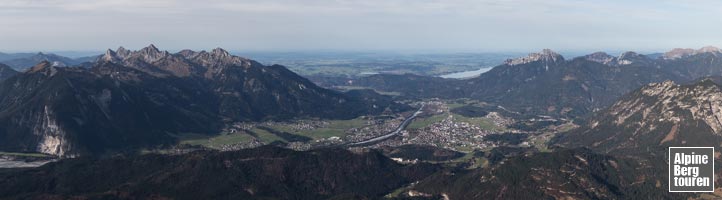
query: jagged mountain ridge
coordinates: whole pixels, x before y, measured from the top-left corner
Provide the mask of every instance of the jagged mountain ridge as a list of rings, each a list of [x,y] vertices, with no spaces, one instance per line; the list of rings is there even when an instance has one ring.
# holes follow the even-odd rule
[[[218,132],[224,124],[236,121],[284,120],[302,117],[348,119],[367,114],[384,112],[388,109],[408,109],[391,101],[389,97],[366,92],[346,94],[321,88],[279,65],[264,66],[254,61],[233,56],[220,49],[209,53],[201,52],[187,59],[179,54],[162,53],[152,46],[140,51],[108,52],[122,59],[109,61],[100,59],[90,67],[57,67],[48,62],[43,62],[23,73],[10,78],[0,84],[0,118],[3,124],[0,128],[1,151],[39,152],[63,156],[79,154],[91,154],[133,149],[150,146],[171,144],[176,140],[167,133],[198,133],[213,134]]]
[[[177,53],[172,54],[167,51],[161,51],[151,44],[150,46],[141,49],[137,51],[131,51],[124,48],[120,47],[115,51],[108,49],[104,55],[100,56],[96,62],[111,62],[138,69],[155,75],[162,76],[170,75],[182,77],[193,76],[199,76],[209,78],[215,78],[220,75],[225,68],[231,66],[247,67],[256,66],[261,66],[261,64],[248,59],[232,55],[224,49],[218,48],[214,49],[210,52],[203,51],[197,52],[190,50],[183,50]]]
[[[506,65],[512,66],[516,65],[525,64],[533,62],[543,62],[548,64],[553,63],[564,61],[564,57],[557,53],[549,49],[543,49],[542,52],[536,53],[530,53],[528,56],[511,59],[507,59],[504,63]]]

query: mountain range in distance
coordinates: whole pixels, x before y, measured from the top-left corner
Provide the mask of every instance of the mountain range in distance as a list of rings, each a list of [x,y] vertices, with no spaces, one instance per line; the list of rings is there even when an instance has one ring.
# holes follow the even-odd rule
[[[97,56],[88,56],[75,58],[71,58],[51,53],[45,53],[41,52],[35,53],[0,53],[0,62],[11,67],[17,71],[23,71],[43,61],[47,61],[51,63],[56,66],[68,66],[77,65],[85,62],[89,62],[95,60]]]
[[[722,143],[722,124],[719,119],[722,106],[722,64],[718,59],[722,51],[709,47],[696,50],[678,49],[652,57],[631,52],[613,56],[600,52],[570,59],[548,50],[509,60],[478,77],[467,79],[450,79],[410,74],[378,74],[342,82],[346,85],[373,89],[339,91],[323,88],[280,65],[265,65],[253,60],[233,55],[224,50],[166,52],[151,45],[140,50],[112,49],[91,61],[67,67],[44,60],[21,72],[0,64],[0,114],[0,152],[38,152],[59,157],[75,157],[28,169],[0,169],[0,195],[12,198],[158,198],[331,199],[648,199],[680,199],[722,196],[718,194],[668,193],[666,149],[671,146],[699,145],[719,147]],[[350,120],[361,116],[368,117],[359,127],[346,128],[344,134],[364,137],[356,131],[367,130],[373,140],[391,132],[389,140],[364,147],[333,145],[301,151],[283,149],[290,144],[268,143],[264,146],[236,151],[218,151],[205,148],[146,154],[138,153],[141,149],[159,147],[169,148],[180,142],[172,135],[185,133],[216,134],[229,125],[242,127],[265,123],[256,131],[320,141],[336,137],[314,138],[315,134],[326,134],[330,126],[321,122],[294,124],[294,129],[305,130],[319,125],[325,132],[297,135],[270,128],[276,122],[300,119]],[[491,141],[500,140],[482,148],[472,148],[467,145]],[[374,126],[386,119],[390,126]],[[414,146],[402,143],[420,139]],[[461,144],[451,148],[443,144]],[[185,193],[193,188],[201,192]]]
[[[400,96],[385,96],[370,92],[355,92],[343,93],[323,88],[279,65],[265,66],[255,61],[233,55],[219,48],[208,51],[183,50],[175,53],[160,50],[151,45],[135,52],[121,47],[75,67],[44,61],[20,73],[1,65],[0,79],[7,78],[0,85],[0,118],[4,119],[0,137],[6,138],[0,147],[5,151],[39,152],[62,156],[83,153],[93,153],[171,144],[176,141],[167,133],[217,133],[230,122],[281,120],[308,117],[335,119],[348,119],[363,115],[408,110],[408,106],[394,102],[400,98],[468,98],[481,100],[524,115],[545,115],[576,118],[586,116],[607,106],[626,93],[646,84],[668,80],[687,82],[705,76],[722,74],[722,64],[715,58],[722,54],[718,48],[706,47],[698,50],[678,49],[668,52],[655,59],[630,51],[616,57],[600,52],[568,60],[549,49],[523,57],[511,59],[476,78],[459,80],[413,75],[373,75],[354,80],[352,84],[384,91],[399,92]]]
[[[408,74],[404,75],[382,74],[367,76],[353,81],[350,85],[373,88],[379,91],[400,93],[404,96],[416,98],[471,98],[500,105],[514,111],[531,115],[545,115],[576,118],[583,117],[610,105],[624,94],[647,84],[669,80],[682,83],[687,83],[706,76],[722,75],[722,63],[719,58],[722,54],[719,49],[712,47],[705,47],[699,50],[683,49],[676,49],[654,58],[632,52],[627,52],[615,57],[602,52],[598,52],[584,56],[568,59],[550,50],[529,54],[529,56],[511,59],[477,77],[462,80],[413,75]]]
[[[175,54],[160,50],[151,45],[138,51],[126,50],[122,47],[115,51],[109,50],[102,56],[79,67],[63,67],[44,61],[3,81],[0,86],[0,150],[14,152],[39,152],[60,156],[91,154],[168,144],[176,141],[169,133],[196,133],[213,134],[219,132],[226,123],[242,121],[281,120],[305,117],[336,119],[347,119],[366,114],[408,109],[408,107],[395,103],[387,97],[366,92],[343,93],[322,88],[279,65],[264,66],[255,61],[232,55],[219,47],[211,52],[184,50]]]

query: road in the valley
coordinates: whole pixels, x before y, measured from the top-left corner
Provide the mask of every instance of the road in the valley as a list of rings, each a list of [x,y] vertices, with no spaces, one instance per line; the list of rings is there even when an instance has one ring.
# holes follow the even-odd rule
[[[361,146],[373,144],[380,142],[400,134],[400,132],[406,128],[413,120],[415,118],[420,114],[422,113],[422,110],[424,107],[423,103],[422,106],[414,113],[410,116],[405,119],[395,130],[387,134],[380,136],[368,139],[363,141],[355,142],[347,144],[347,146]]]

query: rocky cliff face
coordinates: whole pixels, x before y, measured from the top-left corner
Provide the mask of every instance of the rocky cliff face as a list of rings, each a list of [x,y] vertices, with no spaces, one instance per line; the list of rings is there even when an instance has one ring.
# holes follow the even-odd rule
[[[512,59],[505,60],[505,64],[511,66],[523,64],[526,64],[534,62],[542,62],[546,64],[551,64],[559,62],[563,62],[564,60],[563,56],[549,49],[543,49],[542,52],[536,53],[532,53],[525,57],[521,57]]]
[[[53,67],[51,63],[44,61],[25,73],[17,75],[0,84],[0,140],[0,145],[4,151],[39,152],[61,156],[71,156],[77,154],[100,153],[110,150],[128,149],[155,144],[166,144],[173,141],[165,132],[188,131],[209,132],[219,127],[216,117],[193,107],[183,101],[193,93],[181,94],[190,90],[180,90],[168,81],[142,76],[142,72],[133,71],[139,73],[141,82],[127,81],[80,68]],[[156,90],[164,87],[169,90],[162,93]],[[94,70],[99,70],[112,66],[100,66]],[[162,100],[174,96],[174,101]]]
[[[719,146],[722,141],[722,93],[719,86],[710,80],[706,79],[691,85],[679,85],[669,81],[651,84],[625,96],[619,101],[590,120],[586,126],[561,135],[558,139],[558,143],[563,145],[586,147],[603,152],[621,154],[654,155],[663,156],[668,146]]]

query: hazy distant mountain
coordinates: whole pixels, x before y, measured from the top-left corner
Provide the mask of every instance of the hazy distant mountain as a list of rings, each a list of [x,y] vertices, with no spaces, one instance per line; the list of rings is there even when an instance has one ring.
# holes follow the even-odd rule
[[[1,62],[12,67],[18,71],[23,71],[35,65],[40,62],[45,61],[49,61],[52,65],[57,66],[68,66],[81,63],[73,59],[53,54],[48,54],[40,52],[31,56],[12,59],[8,60],[0,61]]]
[[[98,58],[102,56],[103,55],[96,55],[92,56],[86,56],[74,58],[74,60],[77,62],[75,63],[80,63],[93,62],[97,60]]]
[[[0,62],[16,59],[30,57],[36,54],[32,53],[4,53],[0,52]]]
[[[403,109],[384,96],[365,93],[345,94],[321,88],[281,66],[264,66],[254,61],[231,55],[219,48],[211,52],[196,52],[184,51],[174,55],[151,46],[138,51],[109,51],[91,67],[58,67],[47,61],[42,62],[23,73],[10,78],[0,84],[0,151],[27,152],[40,152],[57,155],[83,154],[132,149],[139,147],[168,144],[176,141],[166,133],[218,133],[224,123],[236,121],[280,120],[304,117],[347,119],[370,113],[381,113],[388,109]]]
[[[652,53],[644,55],[646,56],[653,59],[657,59],[661,58],[664,54],[665,53]]]
[[[393,91],[402,93],[401,97],[410,98],[416,98],[435,97],[453,99],[468,96],[465,81],[454,79],[447,79],[439,77],[424,76],[412,74],[405,74],[401,75],[391,74],[378,74],[356,79],[358,80],[353,81],[353,85],[356,85],[369,87],[383,91]]]

